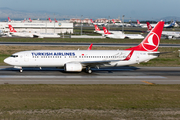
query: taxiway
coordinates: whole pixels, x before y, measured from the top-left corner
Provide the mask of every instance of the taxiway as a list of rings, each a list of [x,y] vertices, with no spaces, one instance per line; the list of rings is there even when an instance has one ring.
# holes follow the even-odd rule
[[[66,73],[62,70],[64,69],[48,68],[41,68],[43,69],[35,68],[24,68],[24,69],[23,73],[18,73],[20,72],[16,69],[15,69],[10,66],[0,66],[0,84],[180,84],[180,67],[121,67],[109,68],[93,69],[93,73],[89,74],[84,72],[76,73]]]

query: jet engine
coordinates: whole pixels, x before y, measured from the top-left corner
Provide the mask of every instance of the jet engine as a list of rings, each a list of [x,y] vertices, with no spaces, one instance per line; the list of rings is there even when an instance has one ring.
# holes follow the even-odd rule
[[[81,72],[83,67],[82,66],[80,63],[66,63],[64,66],[64,71],[71,72]]]

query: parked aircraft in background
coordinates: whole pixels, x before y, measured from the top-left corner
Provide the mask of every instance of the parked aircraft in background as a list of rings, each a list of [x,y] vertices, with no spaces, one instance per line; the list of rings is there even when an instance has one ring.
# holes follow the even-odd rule
[[[11,20],[9,16],[8,18],[8,22],[11,22]]]
[[[96,25],[94,25],[95,29],[94,33],[95,32],[103,35],[104,33],[104,31],[99,29],[100,28]]]
[[[156,51],[158,50],[158,48],[164,24],[164,22],[160,21],[156,26],[139,45],[128,49],[122,50],[41,50],[23,51],[12,54],[12,55],[4,60],[4,62],[15,67],[16,68],[20,69],[20,73],[21,72],[23,71],[22,67],[53,67],[64,68],[64,71],[69,72],[81,72],[83,68],[84,70],[85,68],[88,73],[92,72],[91,68],[95,67],[98,68],[104,66],[121,66],[134,64],[142,62],[146,62],[159,56],[160,52]]]
[[[50,23],[53,21],[49,18],[51,17],[48,18]]]
[[[114,24],[115,25],[123,27],[122,26],[130,27],[131,25],[127,23],[116,23],[113,18],[112,21]]]
[[[115,33],[110,33],[104,26],[103,28],[104,32],[104,36],[110,38],[119,39],[123,39],[127,38],[132,39],[142,39],[145,37],[139,34],[125,34],[120,31]]]
[[[40,38],[58,38],[61,36],[55,33],[34,33],[22,32],[18,32],[12,27],[13,26],[9,24],[8,26],[9,26],[10,33],[12,36],[21,37],[26,37],[37,38],[35,37]]]
[[[18,37],[29,37],[33,38],[33,33],[22,32],[18,32],[12,27],[13,26],[9,24],[8,27],[9,25],[10,35]]]
[[[31,18],[29,18],[29,21],[32,22]]]
[[[164,27],[165,28],[171,28],[175,26],[176,21],[173,21],[173,22],[169,24],[165,24]]]
[[[104,30],[100,30],[98,26],[97,25],[93,25],[95,26],[95,31],[94,32],[104,35]],[[113,32],[113,34],[117,33],[118,34],[123,33],[120,31],[110,31],[108,32],[112,34]]]
[[[94,23],[94,22],[91,18],[91,21],[93,25],[106,26],[108,24],[106,23]]]
[[[180,32],[178,31],[162,31],[162,35],[166,36],[168,39],[176,38],[180,38]],[[149,22],[147,22],[147,24],[148,32],[152,30],[152,28],[153,28]]]
[[[56,23],[59,22],[55,19],[57,18],[54,19]]]

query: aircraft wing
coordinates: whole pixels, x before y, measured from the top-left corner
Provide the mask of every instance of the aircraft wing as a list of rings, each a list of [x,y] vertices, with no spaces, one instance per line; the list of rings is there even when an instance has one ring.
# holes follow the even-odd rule
[[[109,64],[113,62],[126,61],[130,60],[133,54],[134,50],[132,50],[125,59],[121,60],[112,60],[98,61],[89,61],[79,62],[84,66],[88,66],[92,67],[106,64]]]
[[[82,62],[80,63],[84,66],[88,66],[93,67],[106,64],[110,64],[112,62],[117,62],[121,60],[110,60],[108,61],[88,61]]]

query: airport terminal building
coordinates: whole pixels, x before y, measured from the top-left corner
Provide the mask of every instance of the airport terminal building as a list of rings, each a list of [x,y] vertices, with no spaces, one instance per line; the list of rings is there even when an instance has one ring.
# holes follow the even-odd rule
[[[8,24],[11,24],[14,29],[18,32],[27,32],[32,33],[30,32],[43,33],[73,33],[73,23],[69,23],[57,22],[59,23],[51,22],[53,23],[47,22],[42,22],[44,23],[40,22],[39,23],[35,22],[18,22],[20,23],[16,22],[0,22],[0,27],[1,31],[8,32],[9,32],[9,29]]]

